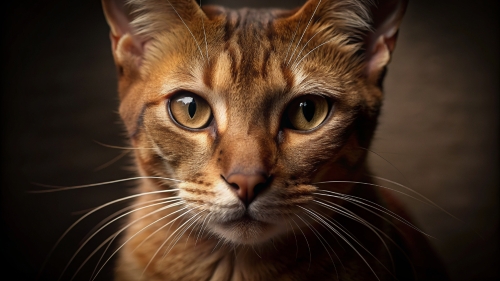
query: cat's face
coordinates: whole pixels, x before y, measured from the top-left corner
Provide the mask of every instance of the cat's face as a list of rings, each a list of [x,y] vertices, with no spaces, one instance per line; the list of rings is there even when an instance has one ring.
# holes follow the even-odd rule
[[[178,188],[178,195],[193,214],[199,213],[211,232],[236,244],[254,244],[263,242],[284,232],[290,225],[290,221],[303,211],[301,206],[310,206],[315,197],[315,182],[329,180],[353,180],[362,170],[365,154],[374,130],[382,96],[378,81],[390,53],[369,56],[361,50],[366,46],[363,35],[368,33],[369,19],[364,6],[343,5],[341,1],[310,1],[302,8],[291,12],[252,10],[231,11],[211,6],[203,10],[189,1],[174,1],[157,7],[153,0],[149,9],[143,9],[142,17],[138,16],[134,24],[139,37],[121,36],[114,44],[116,62],[120,70],[121,114],[137,152],[135,156],[142,176],[156,176],[175,179],[182,182],[151,179],[153,189]],[[170,19],[165,29],[152,23],[162,14],[161,7]],[[335,184],[335,191],[348,192],[350,184]]]

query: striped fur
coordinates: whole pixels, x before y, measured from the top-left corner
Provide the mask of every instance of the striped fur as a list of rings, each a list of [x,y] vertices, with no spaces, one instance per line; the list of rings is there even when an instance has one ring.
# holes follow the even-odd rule
[[[113,53],[119,72],[120,111],[133,145],[139,175],[178,179],[181,183],[158,179],[143,179],[138,191],[143,192],[177,188],[180,205],[160,211],[158,206],[137,210],[128,220],[137,222],[127,229],[117,265],[117,280],[397,280],[412,280],[417,276],[429,280],[426,270],[440,267],[423,237],[416,235],[413,242],[420,243],[425,262],[415,259],[406,241],[392,224],[397,224],[403,231],[412,232],[410,226],[392,217],[382,218],[341,198],[322,197],[318,195],[320,181],[343,181],[335,184],[322,185],[321,189],[359,197],[390,209],[390,202],[373,189],[357,182],[370,183],[365,165],[366,149],[370,145],[383,96],[379,81],[392,49],[376,48],[383,54],[366,52],[368,35],[373,33],[370,1],[352,0],[310,0],[302,7],[293,11],[244,9],[234,10],[213,6],[199,8],[193,0],[129,0],[125,10],[131,26],[120,29],[107,0],[104,4],[112,30]],[[292,100],[304,94],[321,94],[330,100],[332,109],[323,124],[311,131],[300,132],[283,127],[284,110]],[[167,101],[180,90],[191,91],[206,100],[212,109],[214,122],[203,130],[188,130],[175,124],[166,109]],[[231,172],[250,173],[255,170],[264,171],[268,178],[263,189],[248,207],[240,201],[223,176]],[[167,195],[150,195],[140,196],[136,203],[146,204]],[[330,220],[343,235],[337,235],[320,221]],[[366,70],[373,56],[376,68],[368,76]],[[369,226],[346,216],[351,210]],[[339,206],[336,212],[313,201]],[[357,239],[349,239],[351,246],[340,238],[351,236]],[[392,207],[404,218],[404,211]],[[408,258],[417,269],[414,274]]]

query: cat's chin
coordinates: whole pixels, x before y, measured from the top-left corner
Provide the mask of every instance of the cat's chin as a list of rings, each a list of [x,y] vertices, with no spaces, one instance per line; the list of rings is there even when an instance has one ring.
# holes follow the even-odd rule
[[[232,243],[239,245],[254,245],[264,243],[268,241],[279,233],[279,229],[277,225],[256,220],[245,215],[244,217],[234,220],[212,224],[212,231],[219,235],[221,237]]]

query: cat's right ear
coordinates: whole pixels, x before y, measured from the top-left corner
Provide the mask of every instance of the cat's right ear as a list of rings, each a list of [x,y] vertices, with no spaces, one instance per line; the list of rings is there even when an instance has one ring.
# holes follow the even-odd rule
[[[376,4],[371,6],[372,22],[372,31],[365,37],[366,65],[365,73],[368,80],[374,83],[380,83],[380,79],[383,78],[384,69],[389,62],[396,43],[399,27],[408,4],[408,0],[379,0]]]
[[[125,4],[125,0],[102,0],[102,4],[106,20],[111,29],[110,34],[113,56],[120,75],[121,77],[123,75],[125,70],[131,72],[138,71],[143,59],[145,46],[147,39],[135,33],[131,25],[132,18],[131,17],[129,7]]]

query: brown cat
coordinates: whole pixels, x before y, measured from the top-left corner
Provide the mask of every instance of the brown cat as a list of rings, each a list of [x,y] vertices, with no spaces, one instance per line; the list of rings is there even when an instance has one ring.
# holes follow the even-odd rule
[[[399,25],[407,5],[405,0],[370,1],[356,0],[310,0],[301,7],[292,11],[243,9],[233,10],[212,6],[201,7],[192,0],[131,0],[124,4],[120,1],[104,0],[103,6],[111,31],[112,50],[119,75],[120,112],[135,151],[138,172],[142,177],[133,211],[123,229],[115,280],[447,280],[446,274],[422,233],[413,226],[401,206],[367,177],[366,156],[375,128],[383,96],[381,87],[385,69],[395,45]]]

